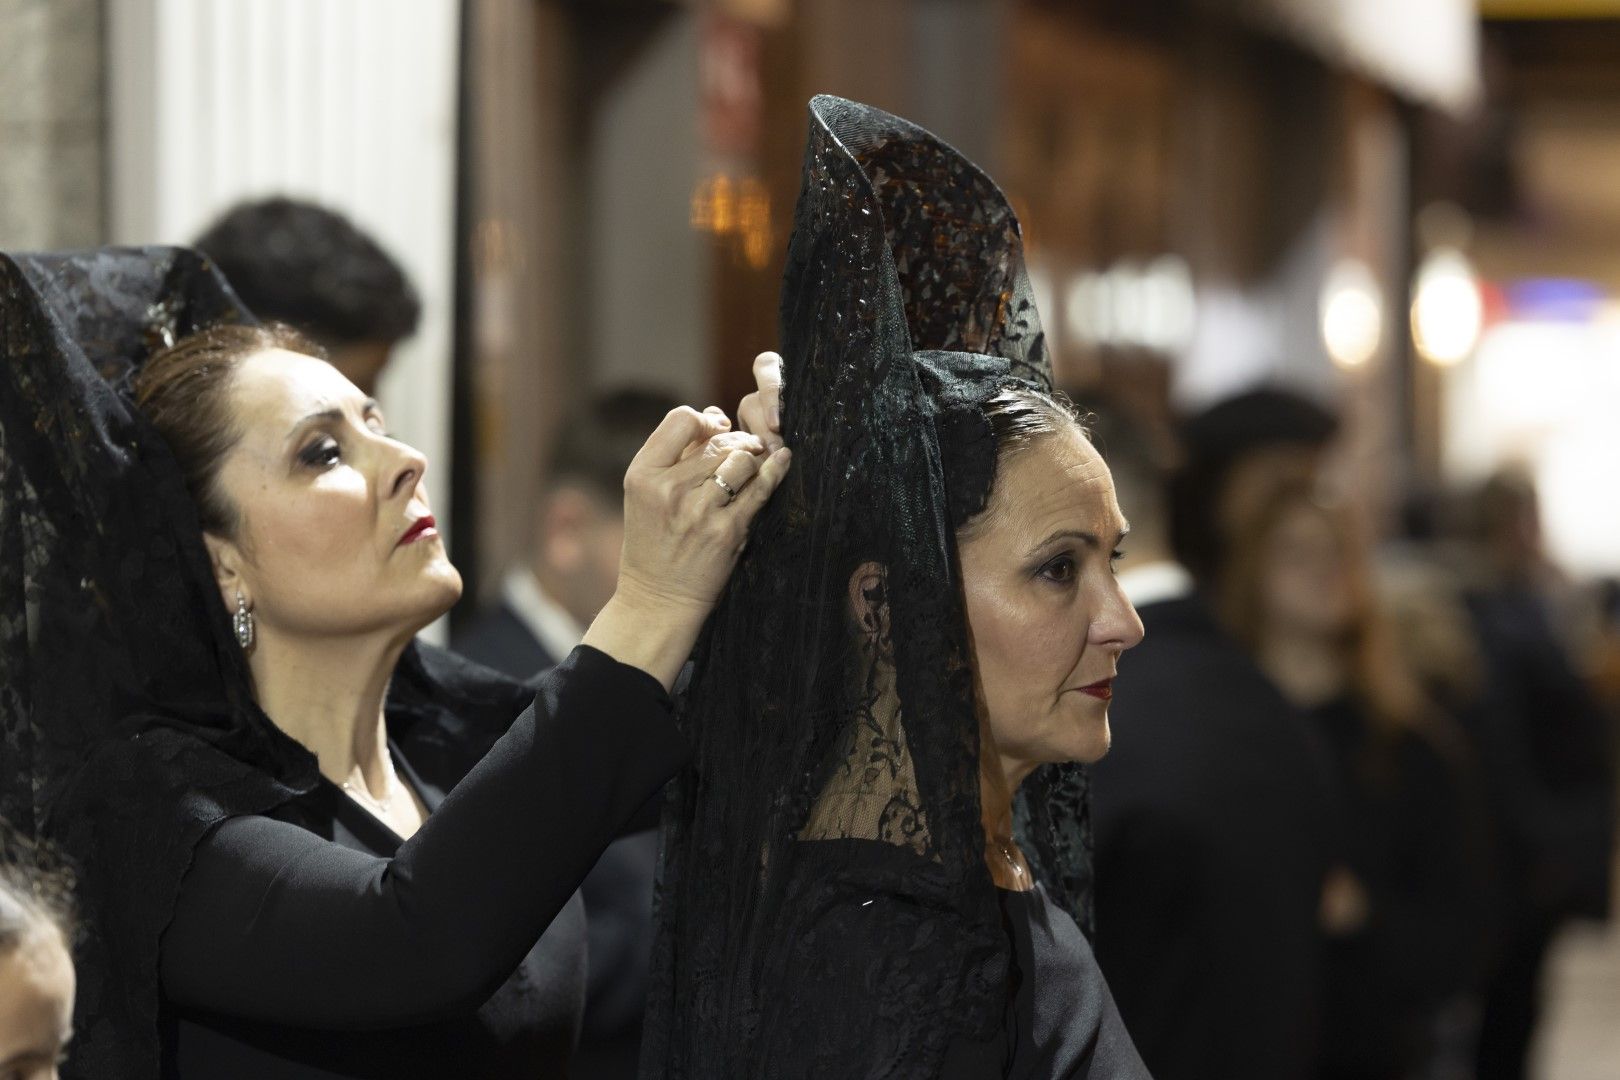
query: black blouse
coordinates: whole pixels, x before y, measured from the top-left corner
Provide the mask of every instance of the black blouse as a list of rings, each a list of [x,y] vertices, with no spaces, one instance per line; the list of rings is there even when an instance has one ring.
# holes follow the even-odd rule
[[[573,893],[606,844],[688,756],[672,721],[669,698],[655,679],[586,646],[540,680],[536,701],[448,796],[440,794],[392,744],[400,770],[431,812],[419,832],[404,841],[328,783],[271,815],[232,818],[200,844],[161,946],[165,999],[165,1076],[176,1077],[288,1078],[460,1076],[529,1078],[562,1068],[577,1034],[584,987],[584,913]]]
[[[1128,1034],[1090,946],[1072,918],[1052,903],[1043,890],[1024,892],[997,890],[1013,945],[1017,990],[1002,1031],[1006,1041],[1000,1051],[1008,1080],[1048,1080],[1052,1078],[1096,1078],[1110,1080],[1151,1080]]]

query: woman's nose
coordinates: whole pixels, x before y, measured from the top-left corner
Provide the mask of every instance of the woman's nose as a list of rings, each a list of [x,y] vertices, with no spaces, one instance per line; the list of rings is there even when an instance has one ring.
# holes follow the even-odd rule
[[[392,465],[392,478],[388,485],[389,497],[397,497],[403,494],[409,496],[421,481],[427,471],[428,463],[427,458],[419,451],[403,443],[397,444],[397,454]]]
[[[1104,604],[1104,609],[1093,624],[1098,644],[1119,649],[1123,651],[1134,647],[1141,642],[1145,634],[1144,626],[1133,605],[1116,583]]]

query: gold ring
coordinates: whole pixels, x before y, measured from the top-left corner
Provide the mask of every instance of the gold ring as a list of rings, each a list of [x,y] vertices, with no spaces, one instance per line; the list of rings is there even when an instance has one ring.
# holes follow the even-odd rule
[[[710,479],[726,493],[727,497],[724,505],[728,505],[737,497],[737,491],[718,474],[718,472],[712,475]]]

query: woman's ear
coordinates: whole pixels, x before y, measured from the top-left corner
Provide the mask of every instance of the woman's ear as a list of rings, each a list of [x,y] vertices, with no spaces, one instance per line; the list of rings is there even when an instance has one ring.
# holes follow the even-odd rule
[[[889,609],[886,596],[886,570],[880,562],[868,561],[857,567],[851,575],[848,584],[848,599],[850,613],[859,631],[873,653],[886,658],[891,655]]]
[[[234,542],[209,532],[204,532],[203,536],[222,601],[229,612],[236,611],[238,593],[251,608],[253,599],[242,575],[243,560],[240,550]]]

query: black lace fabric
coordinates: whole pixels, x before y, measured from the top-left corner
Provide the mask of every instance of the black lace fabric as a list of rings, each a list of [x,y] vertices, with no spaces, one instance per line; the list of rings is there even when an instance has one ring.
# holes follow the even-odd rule
[[[756,521],[747,550],[702,639],[681,715],[696,748],[693,769],[675,783],[666,811],[658,938],[642,1073],[689,1080],[722,1076],[938,1076],[953,1038],[992,1038],[1009,1004],[1009,943],[986,864],[979,794],[979,720],[954,536],[956,527],[983,508],[994,479],[997,447],[982,404],[1009,386],[1050,389],[1049,363],[1024,267],[1018,222],[996,185],[957,152],[915,125],[867,106],[823,95],[812,102],[804,176],[782,293],[783,433],[795,456],[788,480]],[[1083,769],[1046,768],[1023,785],[1017,819],[1036,879],[1088,928],[1090,859]],[[863,627],[850,598],[852,573],[868,562],[881,569],[880,620]],[[848,931],[874,903],[891,914],[882,948],[854,947]]]
[[[160,1075],[158,949],[194,847],[210,828],[227,817],[265,811],[311,789],[318,777],[314,756],[275,727],[254,703],[246,668],[212,575],[191,499],[171,454],[129,399],[130,376],[156,348],[220,321],[252,321],[211,264],[184,249],[106,249],[73,255],[0,255],[0,558],[0,813],[27,836],[52,843],[75,867],[81,924],[75,1037],[64,1077],[143,1079]],[[389,715],[432,745],[434,723],[446,731],[495,701],[510,721],[523,697],[446,656],[409,649],[390,688]]]

